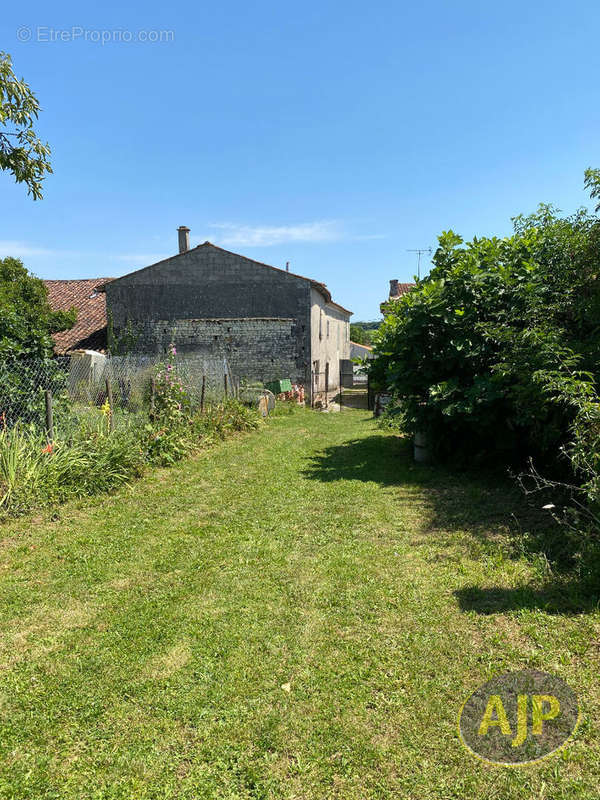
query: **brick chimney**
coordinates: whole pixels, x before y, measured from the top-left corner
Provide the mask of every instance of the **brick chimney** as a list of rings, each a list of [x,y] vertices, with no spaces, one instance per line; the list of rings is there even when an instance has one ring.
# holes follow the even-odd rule
[[[180,226],[178,229],[178,236],[179,252],[180,254],[188,251],[190,248],[189,236],[190,230],[187,226]]]
[[[397,297],[399,293],[398,280],[396,279],[392,279],[391,281],[390,279],[390,284],[389,297]]]

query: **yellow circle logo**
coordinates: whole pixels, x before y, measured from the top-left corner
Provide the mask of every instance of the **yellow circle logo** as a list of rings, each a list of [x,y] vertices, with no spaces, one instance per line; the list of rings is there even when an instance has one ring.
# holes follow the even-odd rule
[[[535,670],[524,670],[516,672],[508,672],[494,678],[476,690],[463,705],[459,717],[459,735],[462,742],[473,755],[492,764],[515,765],[531,763],[547,756],[563,747],[576,729],[579,718],[579,707],[575,693],[563,680],[548,673]]]

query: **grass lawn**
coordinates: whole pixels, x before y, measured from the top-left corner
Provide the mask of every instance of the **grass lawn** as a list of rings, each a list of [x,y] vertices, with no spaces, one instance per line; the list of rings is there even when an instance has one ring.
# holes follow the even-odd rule
[[[231,440],[170,470],[157,471],[115,495],[64,506],[53,516],[12,522],[0,527],[0,798],[190,798],[340,798],[347,800],[374,798],[499,798],[589,798],[597,796],[600,777],[598,741],[600,641],[600,615],[593,599],[573,586],[558,586],[544,559],[525,555],[535,522],[510,484],[413,465],[406,442],[379,430],[366,412],[345,410],[340,414],[297,413],[272,419],[260,432]],[[463,701],[482,682],[498,672],[537,667],[564,677],[579,695],[585,719],[567,749],[538,764],[517,768],[491,767],[469,756],[457,737],[457,715]]]

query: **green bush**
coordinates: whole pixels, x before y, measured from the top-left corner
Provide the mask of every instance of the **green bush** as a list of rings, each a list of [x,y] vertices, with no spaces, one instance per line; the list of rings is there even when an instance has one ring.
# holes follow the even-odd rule
[[[479,463],[523,464],[530,458],[557,478],[577,481],[595,491],[598,455],[597,413],[596,384],[600,361],[600,220],[584,210],[563,219],[550,207],[542,205],[536,215],[514,218],[515,231],[512,237],[475,239],[466,244],[453,231],[441,234],[431,274],[395,304],[376,337],[375,358],[370,367],[371,385],[394,394],[394,404],[385,415],[388,423],[393,417],[407,433],[424,432],[436,456],[468,464]]]

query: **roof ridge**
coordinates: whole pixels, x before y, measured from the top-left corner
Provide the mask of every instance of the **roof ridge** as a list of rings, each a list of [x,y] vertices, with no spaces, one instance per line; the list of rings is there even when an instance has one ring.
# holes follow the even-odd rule
[[[207,240],[181,253],[176,253],[154,263],[130,272],[111,280],[115,280],[145,271],[173,258],[183,256],[194,250],[208,246],[220,251],[243,259],[251,263],[277,271],[287,275],[307,281],[317,288],[322,293],[325,298],[326,302],[331,303],[347,313],[352,314],[350,310],[333,301],[331,294],[325,283],[316,280],[272,265],[261,262],[239,253],[225,249]],[[102,290],[102,285],[99,285],[99,290]]]

